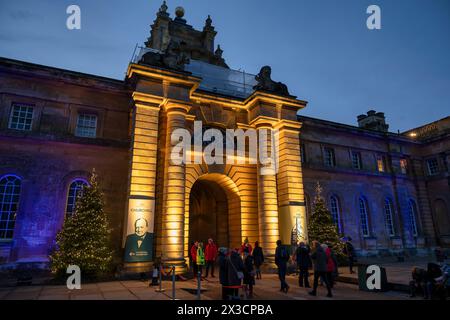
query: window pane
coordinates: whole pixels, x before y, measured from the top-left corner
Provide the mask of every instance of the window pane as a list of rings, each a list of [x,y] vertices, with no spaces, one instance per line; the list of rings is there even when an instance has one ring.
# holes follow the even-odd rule
[[[361,156],[359,152],[352,152],[352,167],[355,169],[361,169]]]
[[[21,182],[20,179],[14,176],[7,176],[0,179],[0,239],[8,239],[12,238],[14,229],[19,199]]]
[[[411,200],[409,202],[409,215],[411,231],[414,236],[416,236],[418,235],[418,231],[416,222],[416,218],[418,213],[417,208],[415,201]]]
[[[438,173],[439,172],[438,163],[437,159],[435,158],[427,160],[427,162],[428,170],[430,175],[434,175]]]
[[[339,211],[340,210],[339,205],[338,199],[336,197],[332,196],[330,199],[331,214],[331,218],[332,218],[334,224],[337,226],[338,232],[341,232],[340,220],[340,216]]]
[[[33,111],[33,107],[25,105],[13,104],[11,112],[10,119],[8,127],[9,129],[24,130],[30,131],[32,127]]]
[[[386,199],[385,202],[385,213],[386,227],[389,235],[391,236],[395,235],[394,229],[393,218],[393,209],[392,202],[388,199]]]
[[[97,120],[97,116],[95,115],[84,114],[80,114],[77,120],[77,124],[75,133],[77,136],[95,138],[96,136]]]
[[[71,183],[71,184],[68,191],[68,196],[67,200],[66,213],[67,216],[72,216],[75,211],[76,201],[78,196],[83,188],[83,186],[86,186],[87,184],[85,181],[81,180],[76,180]]]
[[[359,204],[360,216],[361,226],[362,232],[364,236],[368,236],[369,234],[368,218],[367,213],[367,208],[365,199],[360,198],[359,200]]]

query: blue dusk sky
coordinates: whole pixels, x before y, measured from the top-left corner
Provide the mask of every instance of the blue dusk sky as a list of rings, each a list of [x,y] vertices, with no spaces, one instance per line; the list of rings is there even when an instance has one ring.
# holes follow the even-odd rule
[[[308,116],[355,125],[356,116],[371,109],[385,112],[391,131],[403,131],[450,115],[450,1],[446,0],[314,0],[280,0],[276,1],[258,0],[167,0],[168,12],[174,17],[175,6],[185,7],[185,20],[197,29],[201,29],[209,13],[217,32],[216,43],[221,45],[226,61],[231,68],[256,74],[263,65],[272,65],[272,78],[287,84],[291,94],[310,102],[301,113]],[[123,78],[136,43],[142,45],[149,35],[150,27],[163,0],[70,0],[0,0],[0,56],[40,64],[119,79]],[[72,3],[81,7],[82,30],[67,30],[66,25],[66,9]],[[381,9],[381,30],[370,30],[366,27],[367,7],[376,3]]]

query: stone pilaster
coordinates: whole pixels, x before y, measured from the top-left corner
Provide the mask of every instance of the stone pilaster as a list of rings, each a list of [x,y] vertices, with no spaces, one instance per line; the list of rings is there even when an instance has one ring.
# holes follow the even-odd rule
[[[186,119],[187,113],[190,107],[183,102],[175,102],[169,101],[164,106],[167,116],[166,144],[165,173],[163,193],[163,204],[161,234],[161,248],[163,261],[167,264],[178,266],[177,273],[185,271],[186,264],[184,257],[184,250],[185,196],[186,164],[175,164],[170,157],[173,146],[171,142],[171,135],[174,130],[182,128],[184,129],[186,125]]]
[[[273,166],[261,163],[261,150],[258,151],[259,156],[257,168],[258,194],[258,210],[259,214],[258,219],[259,223],[260,243],[265,252],[265,255],[269,257],[269,261],[273,259],[276,247],[276,242],[279,238],[278,198],[277,193],[276,170]],[[263,131],[272,132],[272,123],[270,122],[257,121],[256,126],[259,138]],[[267,134],[267,149],[273,151],[271,134]],[[260,139],[257,144],[260,144]]]
[[[125,216],[125,225],[123,237],[123,244],[125,247],[127,236],[135,233],[135,226],[136,220],[142,218],[146,220],[147,231],[150,236],[154,237],[154,224],[155,214],[154,210],[157,154],[158,125],[159,105],[160,100],[150,100],[142,95],[136,93],[133,95],[134,105],[132,111],[132,123],[131,130],[132,142],[130,152],[130,160],[127,213]],[[154,248],[152,248],[147,256],[143,257],[124,257],[126,270],[133,272],[139,272],[148,270],[150,264],[153,259]]]
[[[301,124],[295,121],[282,120],[274,127],[278,130],[279,144],[278,152],[279,166],[277,174],[277,185],[279,212],[280,232],[280,238],[285,245],[291,243],[291,236],[292,232],[295,228],[301,240],[307,240],[307,233],[306,210],[304,195],[303,184],[302,170],[300,158],[300,132]]]

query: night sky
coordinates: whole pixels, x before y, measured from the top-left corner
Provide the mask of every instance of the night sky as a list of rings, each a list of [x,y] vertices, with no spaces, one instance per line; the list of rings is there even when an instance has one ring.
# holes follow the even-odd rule
[[[186,14],[184,18],[197,29],[202,29],[206,18],[210,14],[217,32],[216,43],[221,45],[226,61],[231,68],[256,74],[263,65],[272,65],[272,78],[287,84],[291,94],[310,102],[302,114],[323,119],[355,125],[357,115],[372,109],[385,112],[391,131],[403,131],[450,115],[450,1],[446,0],[314,0],[281,0],[277,1],[257,0],[204,0],[176,1],[168,0],[167,4],[172,18],[176,6],[184,6]],[[123,78],[136,43],[142,45],[149,35],[150,26],[162,1],[136,0],[121,1],[115,0],[0,0],[0,56],[20,60],[119,79]],[[74,3],[81,7],[82,30],[71,30],[66,29],[66,7]],[[366,26],[367,7],[372,4],[380,5],[382,30],[368,30]]]

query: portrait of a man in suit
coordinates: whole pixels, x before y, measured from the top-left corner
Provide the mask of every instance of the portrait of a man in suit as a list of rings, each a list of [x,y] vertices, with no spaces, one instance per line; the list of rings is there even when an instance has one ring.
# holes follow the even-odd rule
[[[135,234],[129,234],[126,239],[125,248],[125,255],[124,259],[128,262],[133,262],[152,261],[152,254],[153,234],[148,232],[148,221],[144,218],[138,218],[134,224],[135,230]]]

